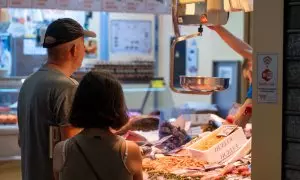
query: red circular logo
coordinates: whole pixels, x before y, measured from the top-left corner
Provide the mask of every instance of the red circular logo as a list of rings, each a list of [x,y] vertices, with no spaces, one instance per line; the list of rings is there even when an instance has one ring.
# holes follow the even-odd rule
[[[271,70],[267,69],[265,69],[262,73],[262,78],[266,81],[270,81],[273,77],[273,72]]]

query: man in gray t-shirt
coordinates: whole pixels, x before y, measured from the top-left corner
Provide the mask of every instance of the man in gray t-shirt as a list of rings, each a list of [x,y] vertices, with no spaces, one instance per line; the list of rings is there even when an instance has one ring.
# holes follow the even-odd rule
[[[70,77],[81,65],[85,52],[83,36],[95,37],[95,33],[88,31],[84,31],[80,24],[73,20],[68,18],[56,20],[48,26],[45,36],[43,47],[48,49],[48,59],[46,64],[35,73],[28,77],[24,83],[20,91],[18,103],[18,118],[19,130],[22,164],[22,180],[53,180],[52,161],[49,157],[49,126],[64,124],[68,119],[73,99],[78,83]]]

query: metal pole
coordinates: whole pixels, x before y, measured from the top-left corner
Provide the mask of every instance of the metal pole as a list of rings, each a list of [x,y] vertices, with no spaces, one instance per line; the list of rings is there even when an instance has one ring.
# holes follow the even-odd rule
[[[154,36],[155,40],[154,45],[154,58],[155,62],[154,67],[155,68],[154,72],[154,76],[157,77],[158,77],[159,67],[159,15],[155,15],[154,24]],[[158,110],[157,109],[159,105],[158,98],[158,93],[156,90],[154,93],[154,110]]]

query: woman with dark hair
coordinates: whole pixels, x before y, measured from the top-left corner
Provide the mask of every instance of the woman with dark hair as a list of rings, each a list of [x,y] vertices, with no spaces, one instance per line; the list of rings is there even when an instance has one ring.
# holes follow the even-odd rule
[[[117,130],[127,123],[128,119],[127,114],[127,110],[121,85],[110,73],[102,71],[94,71],[86,74],[78,87],[74,100],[70,118],[70,122],[72,126],[83,129],[81,132],[72,138],[57,144],[54,150],[54,171],[59,173],[60,180],[142,180],[142,160],[139,147],[134,143],[123,139],[123,138],[112,133],[111,129]]]

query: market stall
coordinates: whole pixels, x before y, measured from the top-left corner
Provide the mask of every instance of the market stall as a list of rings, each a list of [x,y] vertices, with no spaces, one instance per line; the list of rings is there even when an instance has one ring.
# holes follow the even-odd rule
[[[225,121],[217,116],[212,114],[198,114],[196,122],[193,114],[180,115],[175,121],[164,122],[158,125],[158,120],[153,116],[149,116],[142,119],[133,116],[129,122],[130,126],[127,126],[116,133],[124,136],[128,140],[137,142],[140,146],[141,151],[143,155],[143,166],[145,179],[220,179],[251,179],[251,135],[246,137],[242,128],[234,125],[222,125]]]
[[[180,116],[174,123],[168,122],[161,123],[158,129],[159,141],[144,144],[141,148],[144,155],[143,165],[147,178],[152,179],[228,179],[250,179],[251,173],[251,149],[252,139],[247,140],[245,133],[243,128],[235,125],[229,125],[228,121],[222,119],[215,116],[205,116],[201,118],[200,123],[196,128],[200,129],[195,137],[188,133],[193,122],[191,119],[187,120],[184,116]],[[175,38],[171,46],[170,71],[170,87],[175,93],[188,94],[206,95],[228,89],[229,83],[229,78],[197,76],[180,76],[180,84],[183,89],[179,89],[173,86],[173,82],[174,60],[176,55],[175,48],[177,43],[183,41],[202,35],[203,30],[202,25],[223,25],[227,23],[228,18],[228,14],[222,6],[216,2],[210,4],[205,2],[197,3],[193,1],[183,1],[172,0],[172,17],[173,21]],[[190,35],[181,35],[179,25],[199,25],[198,32]],[[249,11],[249,8],[243,7],[235,7],[234,9]],[[201,128],[201,124],[211,126],[210,130]],[[243,116],[249,116],[249,109],[244,112]],[[200,117],[197,115],[198,123]]]
[[[132,140],[136,139],[141,146],[142,151],[144,154],[144,159],[143,164],[146,176],[150,179],[157,179],[160,177],[167,179],[207,179],[212,178],[219,179],[223,178],[232,179],[250,179],[252,159],[251,158],[251,142],[252,138],[248,139],[241,128],[226,125],[220,126],[221,119],[209,122],[211,119],[206,117],[202,125],[194,126],[189,128],[185,127],[176,128],[179,124],[154,124],[155,131],[151,128],[147,130],[141,128],[131,129],[127,129],[126,133],[121,133],[127,138]],[[211,160],[208,158],[210,151],[216,151],[216,148],[226,150],[227,155],[220,155],[223,160]],[[240,139],[240,142],[235,143],[233,147],[227,146],[228,139],[232,139],[231,144]],[[258,134],[256,138],[260,144],[268,143],[265,138],[258,140]],[[257,153],[257,157],[262,157],[266,155],[271,159],[267,153]],[[230,131],[222,134],[219,133],[224,128],[229,128]],[[168,133],[161,135],[162,129],[166,128]],[[274,130],[278,130],[282,127],[275,126],[270,128]],[[116,5],[112,6],[107,3],[108,7],[116,7]],[[280,154],[277,149],[274,154]],[[261,134],[263,130],[256,130]],[[265,162],[266,166],[272,163]],[[275,114],[281,115],[277,110]],[[149,134],[156,137],[150,138]],[[262,51],[270,51],[262,48]],[[226,90],[226,82],[223,86]],[[234,136],[239,132],[239,136]],[[259,179],[259,173],[257,175],[257,179]],[[198,31],[197,36],[201,33]],[[170,85],[174,85],[171,81]],[[205,126],[204,130],[201,126]],[[257,117],[260,116],[256,114],[256,119]],[[258,147],[255,148],[258,152]],[[274,109],[279,110],[278,107]],[[255,167],[258,169],[259,165]],[[272,177],[279,177],[274,175]],[[271,167],[268,172],[270,173]],[[142,138],[143,142],[140,142]],[[278,172],[274,174],[278,175]],[[172,143],[168,145],[171,141]],[[277,165],[277,170],[279,169]],[[190,120],[185,121],[189,122]]]
[[[168,14],[169,10],[167,1],[158,2],[154,1],[143,1],[137,4],[123,1],[119,4],[113,1],[55,1],[37,1],[33,0],[25,1],[5,1],[0,2],[1,13],[0,32],[0,39],[4,44],[5,48],[9,49],[11,58],[11,65],[8,69],[4,69],[1,64],[0,75],[0,160],[20,160],[20,149],[18,145],[18,128],[16,114],[18,95],[23,82],[29,75],[37,70],[45,61],[47,57],[46,50],[41,46],[46,27],[54,20],[64,17],[71,17],[75,19],[85,28],[93,29],[98,34],[100,31],[100,19],[104,14],[97,11],[108,12],[143,13],[158,14]],[[111,28],[115,24],[121,24],[123,31],[135,25],[145,29],[146,33],[150,34],[142,40],[149,41],[142,50],[138,47],[129,45],[136,38],[131,36],[127,44],[115,29],[112,37],[117,36],[120,40],[116,42],[118,45],[114,51],[119,52],[110,55],[115,55],[123,51],[127,46],[132,53],[132,58],[126,62],[116,62],[108,64],[99,52],[100,35],[95,39],[85,39],[87,50],[82,69],[78,70],[74,75],[79,80],[81,79],[77,75],[90,69],[91,65],[96,68],[110,65],[115,74],[122,80],[126,99],[135,99],[132,101],[128,102],[128,107],[136,111],[150,111],[156,106],[154,100],[154,94],[165,90],[163,78],[154,78],[154,15],[145,14],[140,18],[135,18],[128,27],[123,25],[131,19],[125,20],[111,15],[109,20],[114,20],[114,24],[110,26],[107,18],[107,25],[101,19],[101,28]],[[152,80],[157,79],[161,80],[161,85],[152,87]],[[135,56],[138,51],[143,51],[140,56]],[[140,32],[138,38],[137,42],[140,43],[139,39],[143,32]],[[155,5],[164,4],[157,9]],[[101,30],[102,37],[107,35]],[[5,74],[10,69],[12,73]],[[103,49],[104,44],[101,44],[101,49]],[[138,5],[142,7],[137,10]],[[115,60],[121,57],[120,54]],[[141,82],[141,77],[145,79]],[[142,58],[143,62],[138,61]],[[1,42],[1,51],[3,46]],[[131,68],[126,71],[127,67]]]

